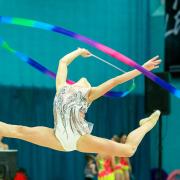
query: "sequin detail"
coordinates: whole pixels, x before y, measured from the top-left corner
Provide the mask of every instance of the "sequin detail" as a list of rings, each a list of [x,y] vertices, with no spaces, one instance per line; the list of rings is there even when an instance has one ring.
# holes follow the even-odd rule
[[[58,90],[54,99],[53,114],[54,112],[54,125],[56,130],[56,128],[58,123],[62,123],[64,130],[68,138],[67,126],[70,125],[70,127],[73,133],[77,133],[81,135],[88,134],[90,134],[93,128],[93,124],[86,121],[81,115],[82,114],[84,115],[87,111],[90,105],[87,101],[86,96],[90,89],[91,88],[87,88],[72,86],[66,85],[64,86]]]

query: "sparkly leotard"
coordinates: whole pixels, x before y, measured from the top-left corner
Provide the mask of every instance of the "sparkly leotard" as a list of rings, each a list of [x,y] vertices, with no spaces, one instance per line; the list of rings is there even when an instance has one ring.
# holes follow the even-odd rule
[[[90,88],[81,87],[73,85],[65,85],[58,90],[54,99],[54,104],[53,108],[54,116],[54,121],[55,127],[54,125],[55,134],[58,139],[66,151],[70,151],[78,149],[77,148],[77,142],[80,137],[80,136],[91,133],[93,126],[93,124],[88,122],[84,119],[85,114],[87,110],[90,105],[91,104],[87,102],[87,95],[90,90]]]

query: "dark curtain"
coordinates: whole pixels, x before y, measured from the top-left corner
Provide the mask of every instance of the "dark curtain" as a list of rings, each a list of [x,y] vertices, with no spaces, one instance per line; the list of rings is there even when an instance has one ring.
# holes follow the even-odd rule
[[[84,154],[77,152],[73,152],[69,153],[59,152],[45,148],[40,147],[29,143],[14,139],[8,139],[7,141],[12,149],[18,149],[18,167],[22,167],[26,169],[31,180],[83,180],[84,163]],[[29,126],[43,125],[44,126],[53,127],[53,120],[52,107],[55,90],[53,89],[5,87],[0,86],[0,119],[7,123],[24,125]],[[86,118],[87,120],[95,123],[93,134],[102,137],[111,138],[113,134],[118,134],[122,132],[128,133],[129,132],[138,126],[138,120],[144,117],[144,96],[132,94],[125,98],[119,99],[110,99],[102,97],[93,104],[90,108]],[[133,173],[137,180],[148,180],[150,164],[150,159],[149,136],[147,135],[138,149],[135,155],[131,160],[133,168]]]

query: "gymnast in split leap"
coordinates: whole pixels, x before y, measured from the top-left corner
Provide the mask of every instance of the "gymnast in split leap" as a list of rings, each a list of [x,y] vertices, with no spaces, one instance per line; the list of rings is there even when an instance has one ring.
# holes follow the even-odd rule
[[[111,156],[130,157],[134,154],[138,146],[147,132],[149,132],[156,124],[160,115],[160,111],[156,111],[148,117],[140,121],[140,126],[128,135],[125,144],[117,143],[113,141],[91,135],[92,128],[93,124],[86,121],[84,118],[90,104],[95,100],[102,96],[116,86],[132,79],[141,74],[138,70],[133,70],[113,78],[96,87],[92,87],[86,78],[82,78],[74,84],[70,85],[66,83],[68,70],[67,67],[74,59],[80,56],[87,58],[92,54],[87,50],[79,47],[78,49],[66,55],[60,60],[56,80],[56,94],[54,100],[54,105],[53,109],[54,113],[54,128],[42,127],[43,126],[33,127],[29,127],[18,125],[13,125],[0,122],[0,136],[2,137],[15,138],[30,142],[37,145],[60,151],[72,151],[76,150],[80,152],[106,154]],[[161,61],[157,55],[142,66],[150,71],[156,68],[158,68]]]

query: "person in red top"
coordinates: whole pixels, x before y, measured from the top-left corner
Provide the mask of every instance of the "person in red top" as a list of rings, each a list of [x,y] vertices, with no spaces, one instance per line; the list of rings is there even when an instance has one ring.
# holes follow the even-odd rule
[[[15,175],[14,180],[28,180],[28,177],[25,170],[22,168],[18,170]]]
[[[113,172],[112,157],[107,155],[99,154],[98,154],[96,158],[96,160],[98,171],[98,180],[115,180],[114,174]]]

